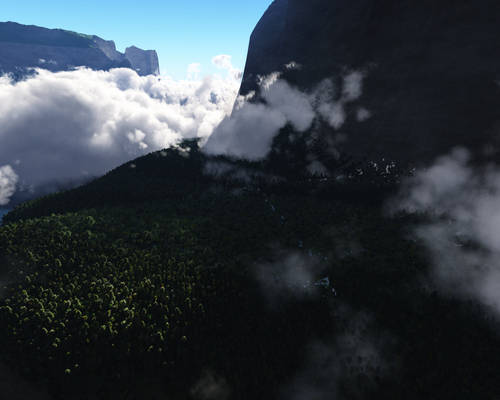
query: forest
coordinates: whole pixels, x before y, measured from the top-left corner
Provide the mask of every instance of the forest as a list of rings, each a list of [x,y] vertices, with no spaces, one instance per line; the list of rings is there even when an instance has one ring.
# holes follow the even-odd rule
[[[500,395],[498,322],[477,301],[453,297],[421,282],[431,268],[427,249],[410,232],[426,216],[401,213],[389,215],[383,209],[385,199],[397,192],[397,185],[406,172],[369,170],[360,176],[357,166],[344,159],[335,178],[301,173],[300,154],[284,161],[279,151],[264,162],[246,162],[204,155],[194,140],[131,161],[86,185],[18,205],[4,217],[4,225],[0,227],[0,336],[3,346],[0,360],[25,379],[43,385],[54,399],[366,399],[495,399]]]

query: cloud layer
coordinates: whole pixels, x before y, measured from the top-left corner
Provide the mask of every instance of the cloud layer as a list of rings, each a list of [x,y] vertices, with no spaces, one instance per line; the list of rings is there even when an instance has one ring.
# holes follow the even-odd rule
[[[434,277],[439,286],[448,293],[478,300],[500,316],[500,167],[493,165],[482,167],[474,167],[470,161],[470,154],[465,149],[455,149],[451,154],[441,157],[429,168],[419,172],[409,180],[396,203],[397,209],[427,214],[431,220],[417,229],[416,234],[429,250],[434,262]]]
[[[176,81],[168,77],[140,77],[131,69],[115,69],[108,72],[85,69],[54,73],[39,69],[36,76],[25,81],[16,83],[5,76],[0,78],[0,165],[10,165],[12,170],[3,169],[4,176],[15,174],[19,176],[18,187],[22,190],[35,190],[41,186],[56,182],[78,181],[88,177],[100,175],[126,161],[149,152],[174,145],[184,138],[209,136],[222,119],[231,112],[239,87],[238,72],[231,64],[229,56],[214,57],[214,64],[226,70],[226,76],[209,76],[201,80],[190,80]],[[5,201],[11,194],[11,185],[3,183],[1,200]],[[197,67],[190,67],[191,77],[196,78]]]
[[[190,64],[187,72],[189,80],[176,81],[168,77],[140,76],[130,69],[115,69],[107,72],[84,69],[54,73],[40,69],[35,76],[21,82],[13,82],[6,76],[0,78],[0,165],[9,166],[9,182],[14,182],[19,193],[42,194],[101,175],[120,164],[149,152],[175,145],[185,138],[202,137],[205,151],[210,154],[222,154],[254,160],[263,159],[269,152],[274,138],[285,125],[290,124],[297,132],[305,132],[312,128],[316,119],[325,122],[335,130],[340,129],[347,119],[346,105],[359,99],[362,94],[363,72],[353,71],[339,78],[338,89],[331,79],[325,80],[310,92],[303,93],[280,78],[279,71],[260,79],[262,102],[249,102],[250,98],[237,98],[242,72],[232,66],[230,55],[219,55],[212,59],[213,64],[226,73],[224,77],[216,75],[198,79],[201,68],[200,64]],[[4,205],[13,194],[12,183],[7,184],[5,177],[1,197]],[[361,122],[370,116],[369,111],[359,107],[356,119]],[[320,172],[326,169],[312,158],[311,169]],[[291,63],[284,68],[300,68],[295,63]]]

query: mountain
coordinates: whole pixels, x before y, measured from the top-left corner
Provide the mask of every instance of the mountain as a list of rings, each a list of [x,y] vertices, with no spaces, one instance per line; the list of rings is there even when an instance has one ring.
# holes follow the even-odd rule
[[[159,64],[158,57],[156,51],[152,50],[143,50],[133,46],[130,47],[126,48],[125,55],[126,59],[130,62],[134,69],[141,75],[147,75],[152,74],[159,75]]]
[[[135,159],[84,186],[19,205],[5,217],[0,230],[0,339],[5,346],[0,359],[12,373],[38,385],[56,399],[232,399],[239,400],[262,399],[456,399],[467,393],[470,399],[495,399],[500,393],[497,376],[499,338],[497,321],[471,298],[458,299],[429,285],[424,278],[431,267],[422,243],[408,235],[419,220],[407,215],[387,217],[369,195],[359,196],[357,202],[337,196],[344,183],[315,179],[267,182],[259,164],[203,155],[194,141]]]
[[[158,57],[154,50],[142,50],[134,47],[132,53],[127,50],[125,54],[118,52],[113,41],[107,41],[95,35],[86,35],[60,29],[49,29],[36,26],[31,26],[10,22],[0,23],[0,71],[4,73],[11,73],[17,76],[24,76],[28,68],[39,67],[55,72],[69,70],[75,67],[82,66],[97,70],[107,70],[120,67],[133,68],[140,75],[159,74]]]
[[[477,271],[497,271],[481,264],[492,256],[462,230],[455,231],[447,218],[441,218],[454,240],[435,242],[453,257],[443,257],[444,270],[435,270],[433,255],[422,236],[433,215],[398,213],[390,216],[382,206],[386,195],[375,196],[376,191],[391,192],[396,182],[379,175],[349,173],[342,179],[291,172],[281,152],[259,162],[204,155],[195,139],[137,158],[82,186],[18,205],[5,216],[0,231],[0,341],[3,345],[0,362],[9,372],[10,392],[20,393],[17,382],[28,381],[55,399],[219,399],[224,400],[327,399],[500,399],[498,374],[500,339],[494,281],[486,285],[487,296],[476,298],[472,271],[464,271],[444,287],[434,275],[450,275],[461,266],[455,249],[461,247]],[[492,75],[494,53],[482,53],[480,59],[460,61],[481,66],[465,74],[461,65],[449,71],[451,61],[433,54],[452,50],[443,45],[432,54],[439,61],[421,60],[422,50],[407,36],[410,29],[417,38],[427,27],[411,25],[419,20],[416,9],[430,7],[426,0],[415,7],[408,1],[352,2],[312,0],[306,3],[275,1],[253,34],[242,93],[258,89],[255,76],[282,69],[284,78],[307,92],[327,78],[337,79],[348,69],[366,68],[366,81],[361,101],[374,115],[363,124],[344,125],[353,154],[386,153],[408,159],[437,152],[436,142],[451,145],[450,132],[430,143],[425,142],[440,127],[432,111],[441,107],[456,110],[460,101],[436,89],[460,90],[453,86],[460,75],[464,93],[475,93],[470,81],[481,82]],[[468,29],[472,11],[465,3],[442,0],[449,5],[448,16],[453,26],[461,9],[461,29]],[[431,131],[407,131],[397,144],[390,134],[399,120],[402,129],[428,125]],[[464,107],[476,107],[479,116],[488,114],[470,99],[460,98]],[[432,67],[449,72],[436,78],[425,75]],[[357,38],[364,51],[341,47]],[[101,43],[110,58],[116,56],[113,43]],[[289,150],[304,150],[300,137]],[[302,64],[301,69],[282,67],[292,61]],[[390,26],[399,26],[402,35],[389,34]],[[495,6],[485,11],[495,23]],[[484,50],[495,43],[482,43],[475,47]],[[366,33],[360,19],[371,22]],[[318,134],[333,134],[326,125]],[[376,33],[387,30],[386,36],[376,39]],[[469,36],[481,36],[476,30],[469,30]],[[383,64],[383,54],[393,63]],[[380,130],[368,133],[367,125]],[[334,32],[337,46],[330,44]],[[409,40],[407,49],[399,40]],[[492,29],[484,18],[485,30]]]
[[[326,78],[332,79],[339,88],[341,77],[350,71],[360,71],[365,75],[362,96],[355,102],[346,104],[347,121],[339,131],[347,139],[339,147],[344,153],[359,159],[377,160],[384,158],[412,164],[424,163],[456,146],[468,147],[482,157],[497,155],[499,125],[500,94],[497,82],[500,77],[500,28],[497,22],[500,17],[500,6],[493,0],[463,1],[329,0],[274,0],[252,32],[240,94],[245,95],[258,88],[258,77],[279,71],[284,79],[306,91],[312,91]],[[359,123],[355,118],[360,106],[370,111],[371,117]],[[320,130],[325,137],[335,135],[330,127],[323,126]],[[299,68],[285,68],[292,61],[298,64]]]

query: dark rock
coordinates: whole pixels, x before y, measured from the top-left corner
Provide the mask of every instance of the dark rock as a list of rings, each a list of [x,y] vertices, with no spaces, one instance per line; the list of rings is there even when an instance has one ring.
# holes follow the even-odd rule
[[[86,35],[59,29],[49,29],[36,26],[23,25],[12,22],[0,23],[0,72],[12,74],[16,77],[22,77],[28,74],[28,69],[37,67],[55,72],[59,71],[70,70],[76,67],[83,66],[96,70],[106,70],[123,67],[137,69],[141,67],[141,75],[158,74],[159,70],[156,63],[155,69],[149,69],[142,64],[136,65],[129,60],[125,55],[117,51],[113,41],[107,41],[97,36]],[[137,53],[143,52],[148,57],[151,52],[137,49]]]
[[[325,78],[332,78],[339,86],[342,75],[351,70],[362,70],[365,74],[363,93],[359,100],[346,105],[348,119],[340,131],[347,139],[340,150],[359,159],[380,159],[384,157],[405,163],[416,164],[424,162],[449,151],[453,146],[464,146],[484,155],[488,147],[496,144],[500,130],[500,92],[497,82],[500,77],[500,3],[493,0],[464,1],[431,0],[274,0],[252,33],[246,66],[240,92],[243,96],[253,90],[258,91],[257,78],[275,71],[282,71],[284,79],[304,90],[310,91]],[[372,117],[363,122],[356,121],[355,115],[360,105],[371,111]],[[287,70],[284,65],[292,61],[302,65],[301,69]],[[323,126],[320,130],[326,135],[332,135],[333,129]]]
[[[139,75],[151,75],[149,74],[159,75],[159,63],[157,54],[155,50],[143,50],[136,47],[132,46],[126,49],[125,54],[126,59],[128,60]]]

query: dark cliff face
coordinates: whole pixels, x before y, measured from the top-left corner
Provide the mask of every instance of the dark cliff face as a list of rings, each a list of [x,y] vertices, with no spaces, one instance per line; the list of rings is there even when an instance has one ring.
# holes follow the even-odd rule
[[[158,57],[156,51],[152,50],[142,50],[134,46],[126,48],[125,55],[126,59],[128,60],[139,75],[147,75],[151,74],[158,75],[159,73],[159,64]]]
[[[257,89],[257,76],[281,70],[285,79],[304,90],[309,91],[325,78],[332,78],[336,83],[347,70],[362,70],[365,74],[362,96],[357,103],[371,111],[372,117],[361,123],[351,117],[340,130],[347,138],[341,150],[357,158],[378,159],[383,157],[411,164],[423,163],[461,144],[483,155],[486,148],[496,144],[500,128],[500,91],[497,82],[500,77],[500,5],[495,0],[460,1],[396,0],[275,0],[257,25],[252,35],[241,90],[242,95]],[[301,70],[285,70],[284,65],[292,61],[302,64]],[[353,104],[347,106],[347,115],[355,113]]]
[[[59,29],[48,29],[36,26],[28,26],[10,22],[0,23],[0,73],[12,73],[20,78],[26,74],[28,68],[40,67],[54,72],[67,70],[80,66],[84,66],[97,70],[106,70],[123,67],[136,69],[140,68],[123,54],[117,51],[113,41],[106,41],[96,36],[85,35]],[[140,75],[159,74],[158,68],[152,69],[142,68]],[[150,54],[137,48],[139,53]]]

